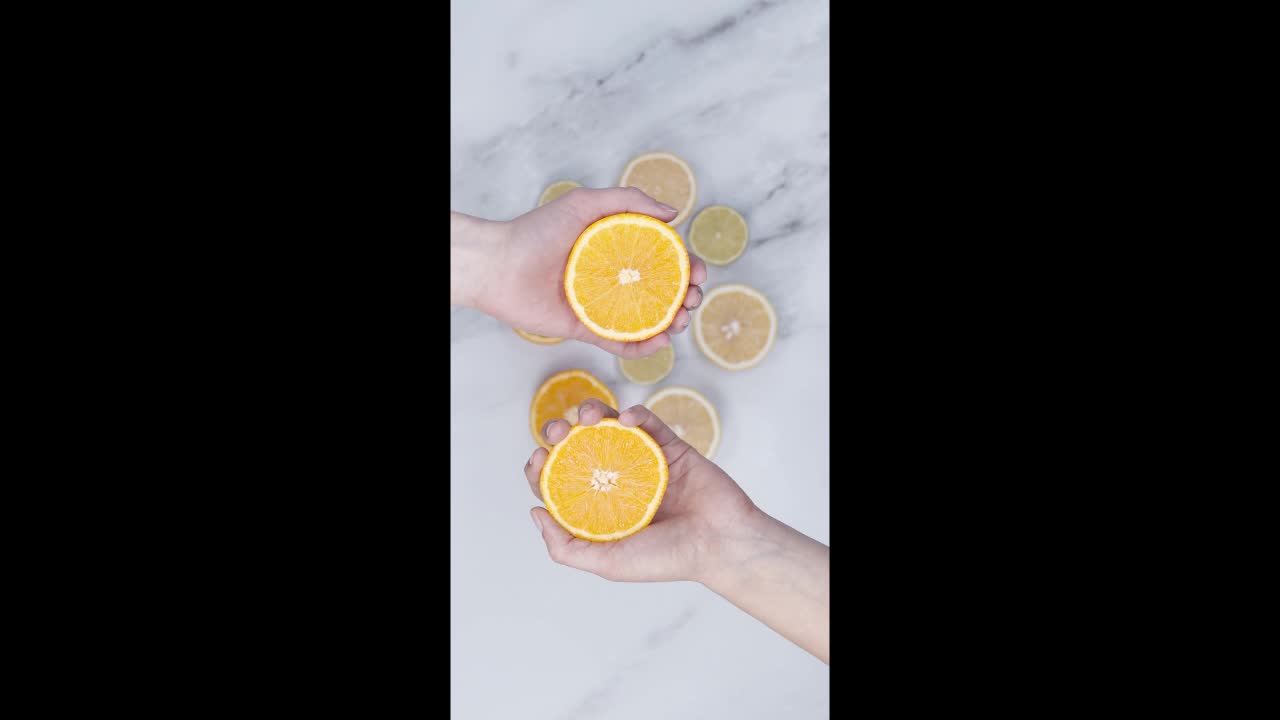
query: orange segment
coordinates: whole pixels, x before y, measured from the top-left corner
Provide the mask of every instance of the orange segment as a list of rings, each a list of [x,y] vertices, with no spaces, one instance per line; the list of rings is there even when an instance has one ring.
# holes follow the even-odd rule
[[[614,409],[618,407],[617,399],[607,386],[589,372],[579,369],[572,369],[555,374],[546,380],[536,392],[531,403],[529,414],[530,429],[535,441],[544,447],[550,448],[541,435],[542,426],[551,419],[561,418],[576,426],[578,408],[583,401],[592,398],[598,399]]]
[[[604,338],[622,341],[639,341],[655,336],[669,327],[682,304],[688,289],[690,266],[688,254],[680,237],[671,227],[649,216],[626,213],[603,218],[590,226],[579,236],[568,258],[564,279],[566,296],[577,317],[594,333]]]
[[[659,507],[668,483],[668,467],[664,453],[654,440],[641,429],[622,426],[616,419],[604,419],[594,426],[574,426],[567,438],[553,448],[543,467],[540,478],[541,494],[549,514],[567,531],[578,538],[598,542],[616,541],[638,532],[649,524]]]

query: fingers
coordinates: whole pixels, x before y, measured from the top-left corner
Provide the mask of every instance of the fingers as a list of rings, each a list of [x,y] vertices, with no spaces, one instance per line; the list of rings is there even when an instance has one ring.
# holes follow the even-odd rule
[[[704,294],[701,288],[696,285],[691,285],[688,289],[683,303],[683,307],[689,310],[693,310],[699,306],[703,298]]]
[[[576,425],[594,425],[601,419],[605,417],[614,418],[618,417],[618,411],[595,398],[589,398],[581,403],[577,409]],[[555,418],[546,422],[542,429],[542,436],[547,443],[551,445],[557,444],[565,439],[573,426],[564,419]]]
[[[626,212],[638,213],[657,218],[665,222],[674,219],[678,211],[655,200],[636,188],[626,188],[619,187],[598,189],[577,188],[565,194],[564,199],[584,223],[588,224],[610,215]]]
[[[668,450],[668,446],[675,446],[679,445],[690,447],[678,435],[644,405],[631,405],[618,416],[618,421],[629,428],[641,428],[660,445],[664,450]],[[668,451],[667,457],[671,457]]]
[[[682,306],[677,312],[671,324],[668,329],[667,333],[678,334],[683,333],[688,327],[691,322],[691,314]]]
[[[540,477],[541,471],[549,454],[545,448],[538,447],[533,453],[529,460],[524,467],[524,471],[531,490],[537,499],[541,501],[540,486]]]
[[[594,425],[604,418],[618,418],[618,411],[610,407],[598,399],[592,398],[583,402],[579,407],[579,424],[589,426]]]
[[[690,262],[690,285],[700,285],[706,281],[708,277],[708,272],[707,267],[704,261],[691,253],[689,254]],[[691,306],[686,303],[685,307],[697,307]]]
[[[592,398],[581,403],[578,409],[578,425],[594,425],[604,418],[618,418],[618,411],[597,399]],[[534,451],[524,467],[526,479],[535,497],[541,500],[540,487],[540,479],[541,471],[549,455],[549,450],[539,446]],[[571,428],[570,424],[562,419],[551,419],[542,427],[542,435],[548,444],[555,445],[566,438]]]
[[[547,443],[551,445],[555,445],[561,441],[567,436],[571,426],[566,420],[560,419],[553,419],[548,421],[544,425],[541,432],[542,436]]]
[[[598,574],[604,566],[608,546],[575,538],[561,527],[544,508],[534,507],[531,512],[534,523],[539,530],[552,560],[559,564]]]

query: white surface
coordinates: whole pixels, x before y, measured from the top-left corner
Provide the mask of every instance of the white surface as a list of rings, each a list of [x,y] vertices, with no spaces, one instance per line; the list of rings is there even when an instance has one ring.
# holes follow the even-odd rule
[[[769,295],[781,320],[776,345],[760,367],[732,374],[704,359],[687,333],[676,337],[676,369],[657,387],[640,387],[623,379],[612,356],[579,342],[537,347],[486,316],[456,308],[451,314],[451,717],[461,719],[811,718],[828,716],[828,667],[696,584],[615,584],[552,563],[527,513],[534,504],[521,470],[535,446],[527,427],[528,400],[543,379],[556,371],[581,366],[612,387],[623,407],[638,403],[659,387],[678,383],[700,390],[719,407],[724,435],[717,460],[766,511],[823,542],[828,542],[829,372],[828,12],[826,2],[659,1],[653,2],[454,0],[451,5],[451,208],[491,219],[508,219],[532,208],[544,187],[555,179],[573,179],[593,187],[613,185],[630,157],[644,151],[668,149],[689,160],[699,180],[698,207],[724,203],[742,212],[750,224],[751,246],[728,268],[711,267],[707,286],[742,281]]]

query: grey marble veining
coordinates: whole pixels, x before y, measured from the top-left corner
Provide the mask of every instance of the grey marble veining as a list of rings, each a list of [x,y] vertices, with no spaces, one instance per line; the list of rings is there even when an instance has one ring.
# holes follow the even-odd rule
[[[698,205],[727,204],[743,213],[751,227],[751,246],[728,268],[711,268],[707,286],[743,281],[769,295],[779,315],[778,339],[768,359],[752,370],[730,374],[703,358],[687,334],[676,337],[676,369],[659,387],[678,383],[704,391],[720,409],[724,436],[717,460],[766,511],[823,542],[828,542],[829,414],[829,20],[826,3],[803,0],[672,2],[457,0],[451,3],[451,205],[454,210],[500,220],[529,211],[548,182],[569,178],[594,187],[615,185],[626,162],[637,153],[665,148],[689,160],[700,183]],[[527,512],[536,503],[520,471],[534,446],[527,427],[528,400],[545,376],[570,367],[585,367],[611,386],[623,406],[641,402],[656,389],[625,382],[612,357],[586,344],[531,345],[494,320],[469,310],[453,309],[450,316],[451,716],[458,719],[827,718],[829,681],[827,667],[697,584],[617,584],[552,564]]]

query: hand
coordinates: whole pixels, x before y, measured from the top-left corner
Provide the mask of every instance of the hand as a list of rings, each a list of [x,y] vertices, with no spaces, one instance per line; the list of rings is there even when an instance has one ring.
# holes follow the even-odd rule
[[[651,524],[640,531],[615,543],[596,543],[572,537],[540,506],[531,513],[554,562],[593,573],[609,580],[641,582],[688,580],[697,581],[827,664],[829,660],[829,548],[761,511],[726,473],[674,434],[662,421],[641,405],[630,408],[620,415],[597,400],[588,400],[579,407],[579,423],[592,426],[605,417],[616,417],[624,426],[641,426],[662,448],[670,469],[667,492]],[[534,496],[540,498],[540,474],[549,453],[540,446],[523,469]],[[550,445],[563,441],[571,428],[564,420],[550,420],[542,431]]]
[[[711,574],[720,553],[719,539],[733,534],[733,527],[744,525],[757,509],[744,492],[726,473],[681,439],[647,408],[637,405],[620,414],[597,400],[586,400],[579,408],[579,424],[594,425],[605,417],[616,417],[624,426],[639,426],[661,446],[669,465],[668,489],[651,524],[639,532],[618,542],[596,543],[572,537],[541,506],[531,511],[553,561],[590,572],[610,580],[639,582],[697,580]],[[524,469],[531,491],[540,499],[540,473],[549,454],[545,448],[537,448]],[[553,445],[565,439],[571,427],[565,420],[550,420],[543,429],[543,437]]]
[[[582,324],[572,310],[564,294],[563,283],[565,264],[573,245],[583,230],[595,221],[613,214],[628,212],[641,213],[667,222],[678,213],[634,188],[587,189],[578,187],[550,203],[505,223],[483,223],[497,238],[488,258],[475,258],[472,265],[481,269],[480,275],[489,275],[476,283],[485,287],[474,303],[479,309],[514,327],[537,334],[573,339],[592,344],[620,357],[644,357],[671,343],[670,334],[683,332],[690,324],[689,310],[697,307],[704,295],[699,285],[707,278],[706,264],[690,255],[690,284],[682,306],[666,331],[640,342],[622,342],[599,337]]]

